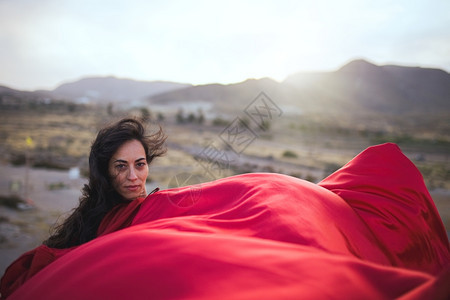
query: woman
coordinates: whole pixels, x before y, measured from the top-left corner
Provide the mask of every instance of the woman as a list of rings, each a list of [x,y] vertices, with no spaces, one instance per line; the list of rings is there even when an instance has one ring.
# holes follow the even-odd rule
[[[145,185],[148,174],[148,166],[154,158],[163,155],[166,150],[164,146],[166,137],[161,128],[155,134],[147,135],[143,124],[136,119],[126,118],[100,130],[91,148],[89,159],[89,179],[87,184],[83,187],[79,205],[64,222],[55,228],[55,232],[40,246],[22,255],[8,268],[1,282],[1,291],[2,297],[6,297],[36,273],[74,247],[90,241],[99,236],[127,227],[133,218],[147,194]]]
[[[89,182],[83,188],[79,206],[73,212],[61,225],[57,227],[55,233],[44,242],[46,246],[54,248],[67,248],[85,243],[95,238],[101,222],[107,213],[119,204],[123,204],[138,198],[145,198],[146,194],[145,184],[148,174],[148,166],[154,158],[160,156],[165,153],[164,143],[166,138],[161,128],[154,135],[146,136],[144,127],[138,120],[126,118],[105,128],[101,129],[92,145],[89,158]]]

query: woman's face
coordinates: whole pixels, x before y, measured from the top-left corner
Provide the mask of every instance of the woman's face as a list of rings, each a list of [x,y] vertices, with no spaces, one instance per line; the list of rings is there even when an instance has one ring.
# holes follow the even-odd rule
[[[109,173],[112,179],[112,184],[114,188],[121,196],[127,200],[133,200],[137,198],[146,196],[146,190],[145,185],[148,174],[148,166],[146,158],[146,154],[144,148],[140,142],[136,140],[131,140],[121,145],[109,161]]]

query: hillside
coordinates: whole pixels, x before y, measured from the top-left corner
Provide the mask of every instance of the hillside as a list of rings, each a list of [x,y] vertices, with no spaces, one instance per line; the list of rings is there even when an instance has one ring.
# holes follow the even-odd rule
[[[289,76],[282,82],[278,82],[265,78],[257,80],[248,80],[237,84],[223,85],[214,84],[194,86],[149,97],[148,104],[154,104],[181,105],[192,102],[207,102],[215,104],[213,109],[224,110],[232,110],[233,107],[237,109],[246,103],[250,103],[260,92],[264,92],[274,101],[281,106],[294,106],[305,113],[382,114],[396,115],[409,114],[433,114],[446,112],[450,113],[450,74],[441,70],[410,67],[392,66],[378,66],[363,60],[357,60],[349,63],[338,70],[331,72],[299,73]]]
[[[263,91],[281,103],[285,103],[293,94],[289,95],[290,87],[284,87],[279,83],[269,78],[257,79],[249,79],[240,83],[226,85],[218,84],[211,84],[194,86],[149,97],[148,98],[148,105],[189,107],[185,104],[195,103],[199,106],[203,105],[209,108],[209,113],[235,114],[237,109],[244,109],[259,93]]]
[[[46,102],[54,100],[50,93],[44,92],[32,92],[15,90],[5,86],[0,86],[0,105],[17,106],[27,104],[31,102]]]
[[[383,113],[401,114],[408,113],[435,113],[445,111],[450,111],[450,75],[442,70],[411,67],[389,66],[377,66],[363,60],[355,60],[334,72],[323,74],[320,79],[315,82],[316,91],[324,90],[333,92],[328,97],[338,102],[347,104],[365,110]],[[294,86],[304,79],[296,80],[295,74],[285,81]]]
[[[289,76],[281,83],[269,78],[251,79],[238,83],[225,85],[219,84],[194,85],[159,81],[146,82],[112,77],[103,77],[87,78],[64,84],[52,91],[21,92],[6,87],[0,88],[0,103],[13,104],[26,101],[39,102],[62,100],[79,103],[102,104],[112,103],[123,108],[147,106],[151,110],[172,113],[178,109],[182,108],[188,111],[196,111],[201,108],[208,119],[219,115],[232,117],[239,113],[259,95],[262,91],[279,106],[286,115],[302,115],[304,120],[306,115],[317,115],[325,121],[330,121],[336,118],[350,122],[367,122],[374,119],[375,126],[382,125],[399,127],[408,125],[410,129],[418,126],[435,127],[441,132],[450,131],[448,119],[450,112],[450,74],[442,70],[425,68],[397,66],[393,65],[379,66],[364,60],[354,60],[334,71],[328,72],[301,72]]]
[[[139,81],[128,79],[122,79],[114,77],[95,77],[91,78],[84,78],[74,82],[64,83],[50,93],[55,97],[85,103],[103,103],[108,102],[134,104],[140,104],[141,100],[146,97],[157,94],[184,88],[191,85],[178,83],[161,81]]]

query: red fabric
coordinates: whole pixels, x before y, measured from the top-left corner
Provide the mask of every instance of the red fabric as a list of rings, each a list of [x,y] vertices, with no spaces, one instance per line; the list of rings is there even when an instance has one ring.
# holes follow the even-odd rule
[[[395,145],[387,144],[367,149],[346,166],[317,185],[295,178],[278,174],[245,174],[198,185],[162,191],[149,196],[142,204],[129,227],[100,237],[73,250],[59,258],[27,281],[9,299],[271,299],[393,299],[445,299],[450,295],[449,246],[445,231],[419,172]]]
[[[128,227],[132,222],[140,207],[145,198],[139,198],[133,201],[117,205],[104,217],[97,231],[97,235],[100,236],[111,233],[118,230]]]
[[[1,280],[0,290],[1,292],[1,300],[7,297],[32,277],[48,265],[66,253],[70,252],[71,249],[53,249],[43,245],[38,247],[23,254],[7,268],[4,275]]]
[[[405,157],[396,144],[386,144],[378,147],[372,147],[361,153],[341,169],[322,181],[319,185],[335,193],[345,200],[365,222],[377,240],[377,245],[389,258],[392,265],[427,272],[433,274],[439,273],[444,265],[449,262],[449,246],[446,232],[437,210],[425,185],[421,174],[411,161]]]
[[[24,283],[48,265],[75,248],[61,249],[50,248],[44,245],[42,245],[30,251],[29,251],[22,255],[7,268],[4,275],[1,280],[0,289],[2,299],[7,297]],[[105,216],[100,225],[97,234],[100,236],[122,229],[130,225],[140,206],[144,199],[143,197],[134,201],[117,205]]]

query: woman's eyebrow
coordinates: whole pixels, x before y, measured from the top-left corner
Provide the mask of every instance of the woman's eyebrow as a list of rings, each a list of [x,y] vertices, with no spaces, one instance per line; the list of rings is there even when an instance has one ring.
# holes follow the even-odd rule
[[[121,159],[117,159],[113,162],[115,163],[119,162],[120,163],[127,163],[127,161]]]
[[[125,160],[121,159],[117,159],[112,163],[129,163]],[[146,159],[145,157],[141,157],[143,158],[139,158],[135,160],[135,162],[139,162],[143,160],[147,160]]]

